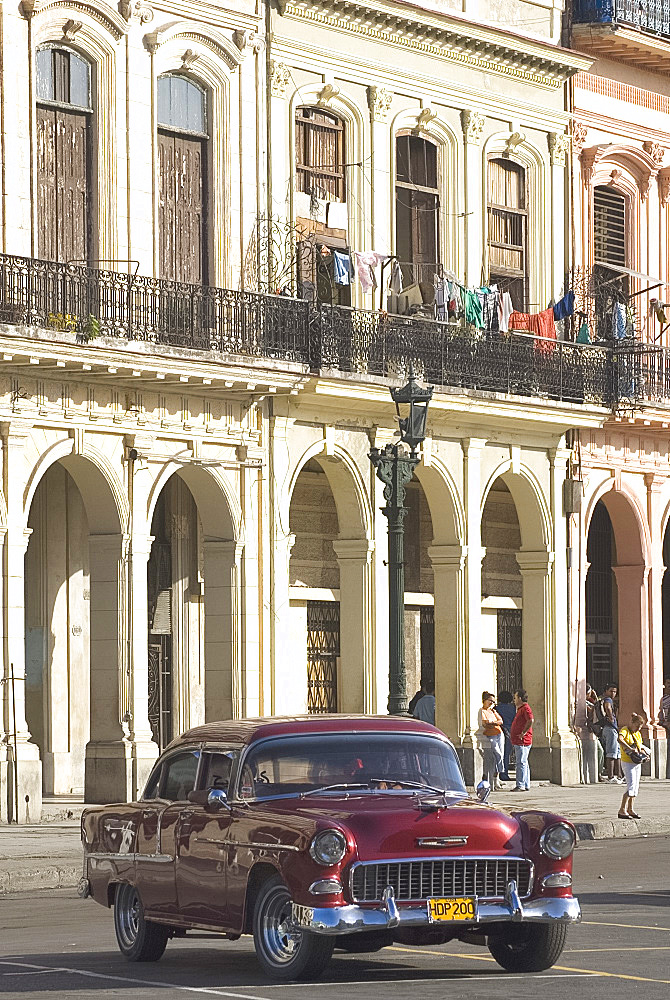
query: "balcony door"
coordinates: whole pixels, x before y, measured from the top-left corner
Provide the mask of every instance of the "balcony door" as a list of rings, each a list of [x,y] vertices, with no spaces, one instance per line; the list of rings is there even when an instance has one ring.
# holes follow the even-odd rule
[[[418,136],[408,134],[397,136],[396,144],[396,253],[403,270],[403,280],[406,285],[418,282],[427,282],[431,285],[439,260],[439,211],[438,168],[437,147],[433,142]]]
[[[208,204],[207,177],[208,142],[206,114],[206,95],[198,85],[184,76],[172,74],[158,78],[159,213],[159,268],[161,278],[194,284],[207,282],[207,226]]]
[[[37,51],[37,241],[39,257],[53,261],[87,263],[91,255],[91,216],[92,109],[90,64],[74,51],[59,47],[44,47]]]

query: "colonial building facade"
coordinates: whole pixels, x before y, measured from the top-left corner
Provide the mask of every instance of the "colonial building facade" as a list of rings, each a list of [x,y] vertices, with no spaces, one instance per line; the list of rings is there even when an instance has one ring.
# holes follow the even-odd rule
[[[538,313],[564,294],[571,253],[565,227],[570,113],[564,105],[564,84],[591,59],[559,47],[560,11],[517,2],[478,16],[378,2],[364,18],[348,3],[203,6],[195,19],[182,5],[71,0],[2,11],[3,65],[15,71],[18,87],[2,89],[3,171],[0,263],[3,601],[0,817],[36,820],[43,795],[108,800],[136,795],[162,745],[201,719],[306,711],[385,711],[388,686],[386,531],[382,492],[368,458],[370,448],[393,440],[398,426],[388,389],[406,376],[410,361],[435,390],[421,465],[407,499],[406,631],[410,682],[435,674],[438,723],[459,746],[469,779],[475,775],[477,714],[482,689],[525,684],[536,715],[534,773],[558,781],[577,780],[578,748],[571,727],[564,480],[570,468],[565,432],[596,433],[614,404],[610,349],[543,340],[433,316],[434,289],[446,276],[463,290],[498,283],[521,312]],[[355,251],[377,281],[337,282],[335,268]],[[395,258],[403,280],[385,288]]]

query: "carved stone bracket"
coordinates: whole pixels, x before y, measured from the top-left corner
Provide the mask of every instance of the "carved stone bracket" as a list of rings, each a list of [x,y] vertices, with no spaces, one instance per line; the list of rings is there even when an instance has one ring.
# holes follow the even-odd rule
[[[665,149],[658,143],[651,141],[646,141],[642,143],[645,151],[651,158],[658,168],[660,167],[663,161],[665,154]]]
[[[389,112],[393,97],[392,93],[381,87],[372,86],[368,88],[368,103],[372,121],[383,122],[387,122]]]
[[[437,112],[429,106],[422,109],[417,116],[416,125],[414,131],[419,132],[424,131],[430,124],[433,121],[437,118]]]
[[[514,153],[518,146],[522,145],[526,139],[525,133],[521,131],[513,131],[505,141],[505,149],[502,156],[508,157],[513,153]]]
[[[572,126],[572,132],[571,136],[572,140],[572,147],[574,155],[580,155],[585,144],[588,131],[588,127],[583,122],[573,121]]]
[[[596,164],[600,155],[599,147],[590,147],[582,150],[580,157],[582,169],[583,180],[586,185],[590,185],[593,179]]]
[[[340,92],[340,88],[336,85],[332,83],[326,83],[319,93],[318,100],[318,105],[323,106],[327,106],[332,100],[338,96]]]
[[[485,123],[485,118],[480,113],[470,110],[462,110],[460,115],[462,128],[464,137],[466,143],[472,143],[476,144],[480,142]]]
[[[657,178],[660,202],[662,206],[667,206],[670,202],[670,167],[664,167],[659,172]]]
[[[134,20],[142,24],[150,23],[154,17],[154,12],[148,5],[140,0],[119,0],[118,7],[120,13],[128,23]]]
[[[556,132],[552,132],[548,134],[548,143],[550,155],[550,161],[551,165],[562,166],[566,166],[566,158],[570,142],[570,138],[566,133]]]
[[[74,40],[75,34],[82,28],[83,24],[80,20],[68,19],[63,26],[63,36],[66,40],[70,41]]]
[[[193,66],[201,56],[189,47],[182,56],[182,69],[187,70]]]
[[[276,61],[271,61],[271,80],[270,87],[272,96],[282,98],[286,96],[286,92],[291,75],[289,69],[284,63]]]
[[[256,32],[250,29],[244,30],[235,30],[232,34],[233,41],[240,51],[245,55],[252,51],[256,55],[265,49],[265,40]]]

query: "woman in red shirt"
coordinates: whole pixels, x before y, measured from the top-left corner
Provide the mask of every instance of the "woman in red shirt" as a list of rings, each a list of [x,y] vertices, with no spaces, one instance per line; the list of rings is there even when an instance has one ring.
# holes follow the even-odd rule
[[[514,694],[514,703],[517,709],[515,717],[511,724],[510,731],[511,742],[515,749],[516,765],[516,786],[514,791],[530,791],[530,770],[528,760],[532,742],[532,735],[533,714],[528,703],[528,696],[525,689],[519,687]]]

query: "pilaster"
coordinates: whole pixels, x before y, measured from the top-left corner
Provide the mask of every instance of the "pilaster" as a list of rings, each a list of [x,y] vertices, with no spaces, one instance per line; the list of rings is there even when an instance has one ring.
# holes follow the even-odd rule
[[[433,570],[434,584],[436,724],[457,744],[461,741],[468,715],[465,631],[466,583],[465,573],[467,550],[463,545],[433,545],[427,549]]]
[[[338,561],[340,577],[340,712],[372,713],[374,682],[372,667],[372,653],[373,635],[371,609],[372,603],[371,562],[374,544],[367,539],[341,539],[333,542],[333,548]]]
[[[243,714],[243,681],[241,669],[240,628],[240,568],[243,550],[241,543],[231,540],[205,539],[203,545],[205,573],[205,718],[207,722],[230,718],[240,718]]]
[[[481,600],[483,551],[481,541],[481,457],[486,441],[481,438],[469,438],[462,441],[464,468],[463,472],[467,553],[465,565],[465,623],[466,667],[463,697],[463,717],[461,723],[461,734],[462,746],[468,750],[474,776],[474,759],[477,752],[476,745],[477,714],[481,703],[481,691],[486,683],[482,670],[481,637]]]
[[[479,112],[464,109],[461,113],[461,122],[464,140],[464,173],[465,177],[464,188],[465,193],[464,212],[465,272],[464,281],[466,285],[478,285],[481,280],[483,253],[481,216],[482,208],[482,158],[481,139],[486,120]]]

